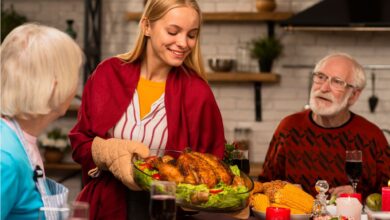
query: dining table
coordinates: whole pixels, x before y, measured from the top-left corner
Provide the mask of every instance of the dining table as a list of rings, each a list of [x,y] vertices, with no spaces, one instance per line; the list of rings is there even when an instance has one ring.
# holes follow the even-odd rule
[[[177,216],[176,220],[236,220],[239,219],[227,213],[218,213],[202,212],[202,211],[195,214],[189,215],[181,215]],[[253,220],[254,220],[257,218],[253,216],[248,216],[250,217],[246,219]]]

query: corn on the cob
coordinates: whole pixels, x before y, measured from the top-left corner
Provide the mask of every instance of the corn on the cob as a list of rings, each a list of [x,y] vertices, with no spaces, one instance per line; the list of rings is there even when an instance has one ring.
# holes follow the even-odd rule
[[[290,207],[289,206],[276,203],[271,203],[271,205],[269,206],[274,207],[286,208],[290,209],[290,214],[306,214],[308,213],[304,213],[306,212],[300,209],[297,209]]]
[[[314,199],[311,195],[305,192],[301,189],[291,184],[286,184],[285,186],[277,191],[274,196],[275,202],[276,203],[288,206],[288,207],[296,209],[300,209],[306,213],[311,213],[314,200]]]
[[[264,194],[258,193],[253,195],[252,206],[253,206],[255,210],[263,212],[267,211],[266,210],[266,208],[270,206],[270,202],[268,196],[267,196]]]

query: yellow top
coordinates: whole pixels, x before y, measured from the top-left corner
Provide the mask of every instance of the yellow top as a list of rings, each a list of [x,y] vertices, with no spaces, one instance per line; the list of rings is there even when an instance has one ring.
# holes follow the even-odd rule
[[[141,76],[137,86],[137,90],[139,99],[140,115],[141,119],[149,113],[151,109],[152,104],[160,98],[161,96],[165,91],[165,87],[166,83],[164,82],[156,82],[148,80],[142,77]]]

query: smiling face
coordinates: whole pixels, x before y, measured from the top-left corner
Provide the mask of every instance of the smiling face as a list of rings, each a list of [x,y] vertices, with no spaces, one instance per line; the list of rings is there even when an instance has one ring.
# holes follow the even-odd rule
[[[198,14],[193,8],[184,6],[171,9],[160,19],[154,22],[144,21],[145,35],[149,37],[147,43],[147,56],[148,62],[153,63],[153,65],[162,66],[180,66],[195,46],[197,41],[200,22],[200,19]]]
[[[310,104],[311,108],[315,114],[322,116],[334,116],[340,113],[347,113],[350,106],[355,103],[359,95],[359,91],[352,89],[354,88],[346,87],[342,90],[337,90],[331,87],[329,80],[321,84],[313,82],[311,90],[310,99]],[[354,74],[352,68],[353,65],[350,60],[349,60],[344,57],[336,56],[328,59],[317,71],[321,72],[325,74],[330,77],[336,77],[348,83],[353,85]]]

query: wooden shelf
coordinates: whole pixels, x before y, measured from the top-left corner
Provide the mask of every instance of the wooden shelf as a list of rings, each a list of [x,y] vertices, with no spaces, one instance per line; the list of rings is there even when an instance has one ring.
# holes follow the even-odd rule
[[[292,16],[292,13],[288,12],[235,12],[218,12],[214,13],[203,13],[203,17],[204,21],[279,21],[284,20]]]
[[[234,22],[251,21],[255,22],[258,21],[281,21],[287,19],[294,14],[290,12],[204,12],[203,15],[203,22],[211,22],[215,21],[219,22],[224,21]],[[126,15],[126,19],[130,21],[139,21],[141,17],[141,12],[127,12]]]
[[[214,73],[208,73],[207,78],[209,82],[231,83],[234,82],[250,82],[254,84],[255,109],[255,121],[262,121],[262,111],[261,90],[261,83],[274,83],[279,82],[280,78],[279,74],[269,73],[248,73],[244,72],[238,73],[234,72],[230,73],[231,72],[223,73],[218,72]]]
[[[81,166],[78,164],[73,162],[69,162],[51,163],[46,163],[46,161],[44,165],[45,169],[45,170],[49,170],[62,171],[68,170],[73,171],[77,171],[81,170]]]
[[[214,73],[209,73],[207,74],[207,78],[209,82],[258,82],[271,83],[275,83],[279,81],[281,77],[277,74],[269,73],[252,73],[236,72],[232,73],[228,72],[226,73],[220,72],[216,72]]]

